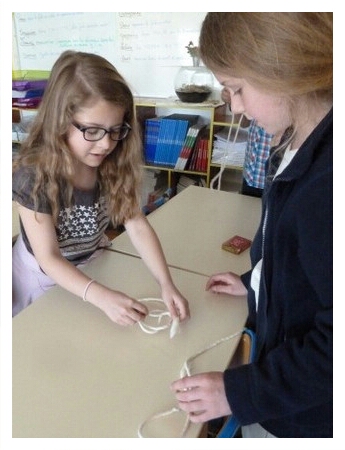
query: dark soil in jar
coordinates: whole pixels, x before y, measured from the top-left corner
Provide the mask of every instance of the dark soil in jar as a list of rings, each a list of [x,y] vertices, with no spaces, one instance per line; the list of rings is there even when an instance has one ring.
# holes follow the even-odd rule
[[[189,86],[184,86],[175,90],[176,94],[178,97],[182,102],[191,103],[200,103],[206,100],[210,95],[212,91],[208,87],[192,85],[187,85]]]

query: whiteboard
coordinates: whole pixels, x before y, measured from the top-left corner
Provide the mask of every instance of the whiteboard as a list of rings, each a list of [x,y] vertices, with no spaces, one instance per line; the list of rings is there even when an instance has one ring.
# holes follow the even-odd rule
[[[53,64],[62,52],[69,49],[100,54],[109,60],[125,78],[136,96],[168,97],[174,95],[174,78],[180,66],[191,65],[192,61],[185,48],[191,40],[197,46],[201,24],[206,12],[40,12],[15,12],[14,17],[14,70],[51,70]]]

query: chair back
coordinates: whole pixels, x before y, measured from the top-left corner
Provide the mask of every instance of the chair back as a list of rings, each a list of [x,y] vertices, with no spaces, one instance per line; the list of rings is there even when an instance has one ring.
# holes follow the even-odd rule
[[[241,339],[233,357],[229,366],[229,368],[233,368],[240,365],[247,364],[253,362],[255,355],[255,333],[248,329],[244,329]],[[223,425],[218,433],[216,437],[219,438],[233,438],[236,434],[240,426],[239,422],[237,420],[234,416],[230,415],[225,421]]]

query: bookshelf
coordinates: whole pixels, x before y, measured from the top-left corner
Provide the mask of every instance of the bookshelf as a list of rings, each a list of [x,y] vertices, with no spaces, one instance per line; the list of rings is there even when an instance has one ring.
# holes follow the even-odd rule
[[[174,97],[165,99],[161,98],[135,97],[135,104],[137,119],[140,125],[143,142],[145,138],[145,130],[146,120],[156,117],[161,118],[177,112],[182,114],[199,115],[204,126],[201,137],[208,140],[206,148],[207,158],[202,171],[198,170],[182,169],[161,164],[157,164],[145,161],[145,169],[150,170],[159,170],[166,173],[167,183],[167,187],[173,191],[176,191],[176,187],[181,176],[189,176],[203,180],[202,185],[209,187],[212,178],[220,167],[220,164],[212,163],[212,155],[214,138],[214,134],[221,129],[226,129],[231,126],[232,118],[231,114],[227,113],[227,106],[222,101],[212,100],[201,103],[184,103]],[[242,167],[229,165],[228,168],[237,173],[235,178],[238,178],[238,174],[242,172]],[[235,129],[238,125],[239,115],[235,115],[233,125]],[[249,125],[249,121],[242,119],[241,127],[245,127]]]
[[[174,98],[169,99],[136,97],[135,100],[136,114],[142,133],[143,141],[145,132],[145,120],[154,117],[164,117],[177,112],[182,114],[191,115],[199,115],[203,124],[207,127],[207,131],[209,138],[209,142],[207,154],[207,163],[205,171],[187,170],[175,169],[175,167],[168,166],[164,164],[145,163],[145,169],[158,169],[161,171],[166,172],[169,188],[175,188],[178,179],[181,174],[204,178],[207,187],[209,184],[209,168],[212,143],[213,128],[214,112],[216,107],[220,105],[220,102],[214,101],[206,102],[198,104],[194,103],[184,103]]]
[[[205,141],[203,147],[203,153],[205,160],[202,166],[195,165],[193,170],[187,167],[181,168],[170,165],[160,164],[153,162],[145,162],[144,168],[148,171],[155,171],[159,170],[165,178],[165,184],[172,197],[178,190],[179,180],[183,184],[188,177],[195,180],[196,184],[209,187],[212,179],[220,169],[221,165],[217,163],[212,162],[212,156],[214,140],[214,135],[220,130],[229,128],[231,125],[232,117],[227,110],[227,106],[221,100],[212,100],[201,103],[185,103],[174,97],[169,98],[135,97],[135,107],[137,120],[139,121],[143,141],[145,134],[145,120],[156,117],[160,118],[166,116],[179,114],[186,115],[199,115],[202,126],[202,132],[199,137]],[[18,126],[30,120],[37,111],[33,108],[28,108],[12,107],[12,123]],[[241,166],[226,165],[234,185],[238,183],[242,170]],[[32,72],[30,74],[33,79],[42,78],[43,72]],[[14,146],[18,148],[21,139],[17,139],[14,132],[12,138]],[[239,116],[234,116],[234,127],[238,126]],[[242,121],[241,126],[247,126]]]
[[[23,140],[27,136],[30,125],[37,112],[37,108],[41,100],[46,83],[49,77],[50,72],[41,70],[12,70],[12,158],[15,157]]]

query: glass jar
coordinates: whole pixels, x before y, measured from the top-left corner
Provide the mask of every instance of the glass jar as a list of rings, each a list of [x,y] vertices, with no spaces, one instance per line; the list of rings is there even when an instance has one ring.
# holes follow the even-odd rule
[[[193,103],[201,103],[209,98],[212,92],[213,86],[213,76],[210,70],[204,66],[182,66],[177,73],[174,82],[175,93],[182,102]]]

